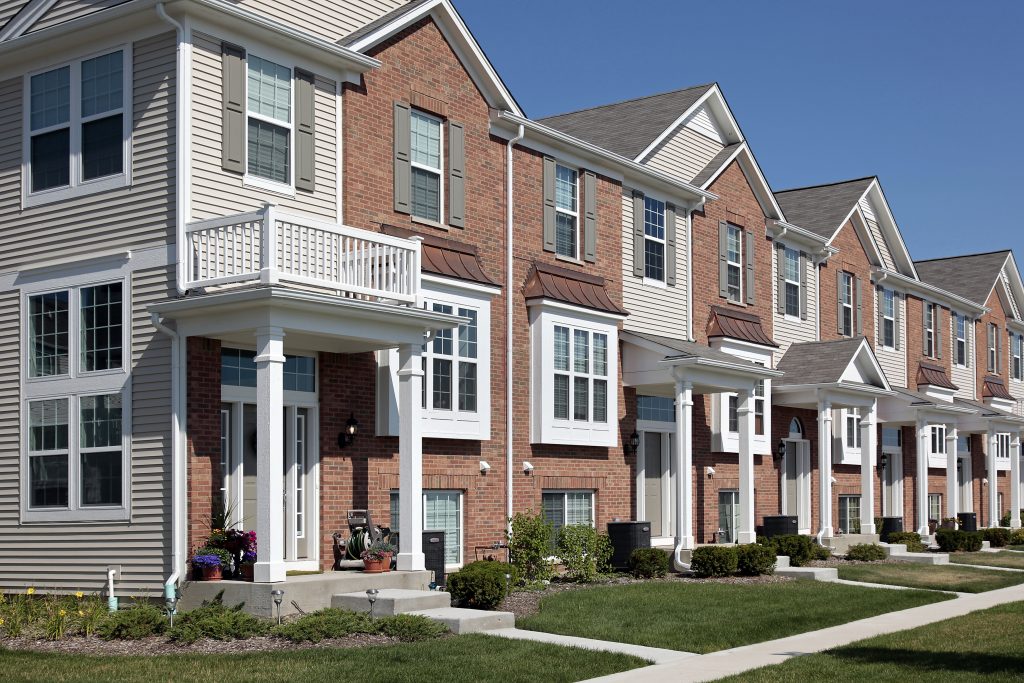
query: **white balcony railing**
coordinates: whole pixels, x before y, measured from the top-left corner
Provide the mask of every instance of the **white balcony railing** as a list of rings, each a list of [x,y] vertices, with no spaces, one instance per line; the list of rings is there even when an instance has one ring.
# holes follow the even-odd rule
[[[372,301],[387,301],[415,304],[420,288],[420,242],[419,238],[405,239],[319,221],[283,212],[270,204],[260,211],[192,223],[186,228],[187,250],[186,288],[209,287],[245,282],[256,282],[264,284],[292,283],[333,290],[343,296]]]

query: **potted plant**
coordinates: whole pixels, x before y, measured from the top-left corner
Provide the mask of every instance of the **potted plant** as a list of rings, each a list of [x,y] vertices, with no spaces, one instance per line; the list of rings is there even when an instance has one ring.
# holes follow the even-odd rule
[[[368,573],[381,573],[390,571],[391,560],[392,556],[396,549],[392,544],[384,540],[378,540],[373,543],[361,553],[361,557],[364,563],[364,571]]]
[[[958,520],[954,517],[948,517],[942,519],[941,524],[941,528],[946,529],[956,529],[958,524]]]
[[[933,535],[935,533],[938,526],[938,520],[934,519],[929,519],[928,523],[929,533]]]
[[[239,572],[241,580],[250,582],[254,581],[254,565],[257,559],[256,553],[252,551],[247,551],[242,554],[239,563]]]
[[[200,580],[207,581],[222,581],[223,569],[221,558],[215,553],[203,554],[205,551],[199,551],[191,560],[192,567],[199,570]]]

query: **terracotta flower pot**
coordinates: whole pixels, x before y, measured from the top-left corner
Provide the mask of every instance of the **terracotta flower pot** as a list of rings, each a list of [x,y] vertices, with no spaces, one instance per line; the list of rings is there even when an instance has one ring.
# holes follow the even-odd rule
[[[218,566],[204,566],[201,570],[201,576],[203,581],[221,581],[223,576],[222,567]]]
[[[254,582],[254,564],[241,564],[240,567],[240,576],[241,580],[249,582]]]
[[[364,573],[383,573],[391,571],[391,554],[389,553],[379,560],[371,559],[364,559]]]

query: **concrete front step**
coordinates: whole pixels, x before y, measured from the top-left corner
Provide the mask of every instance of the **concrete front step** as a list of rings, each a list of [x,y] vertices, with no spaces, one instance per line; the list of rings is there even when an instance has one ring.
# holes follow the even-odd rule
[[[842,555],[846,554],[851,546],[861,544],[878,544],[880,540],[880,536],[876,534],[847,534],[840,536],[835,536],[825,541],[833,554]]]
[[[380,616],[392,616],[398,614],[440,608],[450,607],[451,601],[450,594],[442,591],[416,590],[392,588],[379,589],[373,609],[374,614]],[[363,591],[332,595],[331,607],[360,612],[370,612],[370,605],[367,594]]]
[[[449,607],[436,608],[407,612],[411,614],[422,615],[432,620],[443,623],[455,634],[473,633],[503,629],[511,629],[515,627],[515,618],[513,613]]]
[[[778,567],[774,573],[779,576],[793,578],[826,582],[830,582],[838,580],[838,569],[829,567],[789,567],[780,569]]]

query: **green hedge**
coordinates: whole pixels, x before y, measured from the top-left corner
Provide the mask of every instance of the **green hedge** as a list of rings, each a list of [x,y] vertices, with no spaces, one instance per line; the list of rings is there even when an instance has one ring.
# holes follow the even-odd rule
[[[980,531],[984,540],[989,541],[991,547],[995,548],[1004,547],[1010,543],[1010,533],[1009,529],[996,527],[997,528],[987,528]]]
[[[752,576],[773,574],[776,566],[776,553],[769,547],[754,543],[740,545],[736,547],[738,571],[741,575]]]
[[[854,561],[871,562],[880,561],[886,559],[887,555],[883,547],[877,544],[857,544],[850,547],[847,552],[847,559]]]
[[[629,561],[630,571],[635,578],[657,578],[665,576],[669,570],[669,554],[657,548],[639,548],[632,551]]]
[[[949,529],[939,529],[936,533],[936,541],[942,551],[947,552],[976,552],[980,550],[982,546],[983,538],[981,532],[967,532],[959,530]]]
[[[908,552],[918,553],[927,552],[927,547],[922,541],[920,535],[915,532],[893,532],[889,534],[888,543],[893,544],[901,544],[905,545]]]
[[[704,578],[711,577],[721,577],[728,576],[736,572],[738,568],[738,554],[735,546],[721,545],[709,545],[699,547],[693,550],[690,567],[696,576]]]
[[[804,566],[818,557],[815,543],[812,537],[804,535],[778,535],[770,538],[758,537],[757,542],[772,549],[777,556],[788,556],[790,560],[790,565],[795,567]],[[826,548],[826,558],[828,552]]]
[[[493,610],[500,604],[507,594],[509,584],[505,574],[511,575],[511,583],[518,583],[518,573],[514,565],[488,560],[479,560],[466,565],[462,569],[448,577],[447,587],[455,603],[464,607],[488,610]]]

